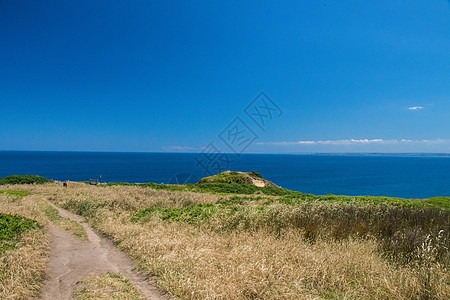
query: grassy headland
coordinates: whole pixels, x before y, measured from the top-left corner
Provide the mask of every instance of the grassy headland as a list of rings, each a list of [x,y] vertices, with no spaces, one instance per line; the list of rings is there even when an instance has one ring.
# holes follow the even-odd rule
[[[450,293],[450,278],[448,274],[450,263],[449,243],[450,222],[449,197],[440,197],[418,200],[385,197],[324,195],[318,196],[284,189],[274,186],[259,187],[249,184],[202,181],[197,184],[173,185],[112,183],[93,188],[80,184],[68,189],[50,188],[46,190],[55,204],[86,217],[96,229],[109,236],[124,250],[137,260],[143,269],[156,276],[159,284],[164,290],[183,299],[205,299],[216,298],[239,299],[263,298],[302,299],[309,297],[336,298],[370,298],[385,299],[424,298],[445,299]]]
[[[289,299],[321,298],[390,299],[447,299],[450,294],[450,276],[448,270],[450,263],[450,213],[448,197],[439,197],[422,200],[363,196],[358,197],[329,195],[319,196],[292,191],[273,186],[260,187],[250,184],[213,182],[181,185],[137,184],[115,183],[94,187],[79,183],[71,183],[67,189],[55,184],[13,186],[45,197],[55,204],[85,217],[95,229],[108,236],[122,249],[137,260],[141,269],[153,275],[162,289],[182,299],[245,299],[266,298]]]

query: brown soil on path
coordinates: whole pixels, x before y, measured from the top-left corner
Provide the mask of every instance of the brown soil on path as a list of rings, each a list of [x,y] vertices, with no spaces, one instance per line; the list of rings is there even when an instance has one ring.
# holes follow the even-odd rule
[[[125,254],[119,250],[108,240],[99,236],[85,223],[80,223],[86,231],[88,237],[88,241],[83,241],[76,238],[69,232],[56,227],[51,223],[49,224],[50,246],[50,254],[48,266],[48,277],[43,287],[43,291],[40,299],[45,300],[54,300],[73,299],[73,292],[80,286],[76,284],[86,277],[92,275],[96,275],[107,271],[111,271],[115,273],[120,273],[129,279],[136,288],[140,290],[147,299],[168,299],[168,297],[164,296],[147,277],[134,271],[135,263]],[[60,216],[80,222],[85,220],[81,217],[70,213],[54,206],[59,212]]]

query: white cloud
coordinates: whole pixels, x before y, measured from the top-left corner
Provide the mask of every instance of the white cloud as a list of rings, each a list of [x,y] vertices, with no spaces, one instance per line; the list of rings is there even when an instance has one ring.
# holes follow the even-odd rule
[[[196,151],[200,149],[198,149],[193,147],[187,146],[165,146],[161,148],[165,151],[177,152],[188,151]]]
[[[388,140],[382,139],[346,139],[342,140],[315,140],[317,141],[309,140],[294,141],[288,142],[289,141],[281,142],[261,142],[256,144],[263,145],[277,145],[281,146],[298,145],[343,145],[382,144],[409,144],[413,143],[420,144],[432,144],[449,142],[449,140],[442,139],[426,140],[397,139],[392,139]]]
[[[421,106],[412,106],[414,107],[409,107],[408,110],[421,110],[425,108]]]

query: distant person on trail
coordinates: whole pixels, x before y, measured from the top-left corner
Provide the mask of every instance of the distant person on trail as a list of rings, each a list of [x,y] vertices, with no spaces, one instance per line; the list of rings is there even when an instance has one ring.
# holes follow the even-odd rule
[[[63,187],[67,188],[68,186],[67,180],[66,179],[63,183]]]

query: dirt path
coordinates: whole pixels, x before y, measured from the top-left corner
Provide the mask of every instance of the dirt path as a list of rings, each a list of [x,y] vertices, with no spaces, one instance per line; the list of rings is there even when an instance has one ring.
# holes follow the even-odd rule
[[[133,271],[135,264],[127,255],[120,251],[109,241],[99,236],[85,223],[80,223],[86,231],[88,237],[88,241],[82,241],[76,238],[69,232],[56,227],[51,223],[49,224],[50,246],[51,244],[50,253],[48,278],[44,285],[41,299],[56,300],[73,299],[72,295],[74,290],[78,288],[77,282],[88,276],[102,273],[106,271],[110,271],[124,275],[144,294],[147,299],[167,299],[146,277]],[[80,222],[85,220],[81,217],[70,213],[54,206],[62,217],[71,219]]]

